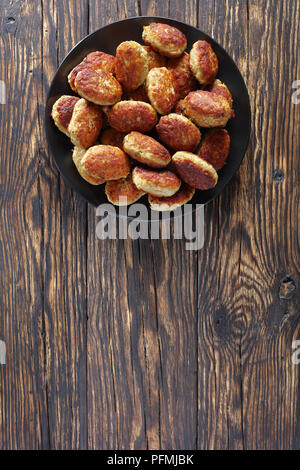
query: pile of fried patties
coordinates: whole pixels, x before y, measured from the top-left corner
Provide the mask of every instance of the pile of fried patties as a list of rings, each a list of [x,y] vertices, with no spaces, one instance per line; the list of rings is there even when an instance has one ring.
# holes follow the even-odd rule
[[[204,191],[214,188],[218,180],[218,171],[225,165],[229,153],[230,137],[224,126],[234,114],[231,94],[226,85],[216,78],[218,71],[218,59],[210,44],[202,39],[194,43],[190,53],[184,52],[188,44],[185,35],[175,27],[160,23],[152,23],[143,28],[142,38],[146,46],[134,41],[124,41],[117,47],[115,56],[99,51],[92,52],[68,74],[70,88],[80,96],[63,95],[53,105],[52,116],[57,127],[69,137],[73,145],[73,161],[81,177],[94,186],[105,183],[105,192],[109,201],[116,205],[131,204],[147,193],[151,208],[158,211],[173,210],[191,200],[196,189]]]

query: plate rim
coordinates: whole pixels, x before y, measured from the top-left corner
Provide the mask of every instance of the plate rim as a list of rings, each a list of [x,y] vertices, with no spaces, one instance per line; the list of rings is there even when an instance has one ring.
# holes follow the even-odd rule
[[[68,176],[61,171],[59,167],[54,154],[51,148],[50,139],[48,133],[48,126],[47,121],[49,117],[48,114],[48,104],[51,97],[55,81],[60,69],[75,49],[86,40],[106,28],[120,23],[129,22],[133,20],[147,19],[148,20],[163,20],[180,24],[199,32],[213,41],[229,59],[242,80],[247,99],[247,113],[248,127],[245,142],[241,154],[242,155],[235,170],[225,184],[218,189],[217,193],[211,196],[208,200],[201,204],[197,203],[193,203],[192,213],[196,211],[198,206],[206,205],[217,199],[227,186],[231,184],[234,177],[240,168],[245,156],[250,140],[252,125],[252,119],[251,104],[248,90],[243,76],[234,60],[221,44],[208,34],[197,27],[176,19],[162,16],[153,16],[143,15],[141,16],[134,16],[114,21],[104,25],[85,36],[74,45],[59,64],[52,79],[48,89],[45,103],[44,124],[46,132],[47,145],[53,161],[59,173],[62,177],[79,196],[87,203],[97,208],[97,204],[87,199],[72,183]],[[165,220],[181,217],[183,215],[174,215],[174,212],[165,211],[169,213],[169,217],[164,217]],[[116,217],[123,218],[125,216],[119,215],[118,210],[115,210]],[[125,218],[130,220],[135,218],[127,215]],[[158,212],[152,210],[149,205],[147,209],[153,212]],[[69,93],[74,93],[71,89]],[[151,222],[151,217],[147,219]]]

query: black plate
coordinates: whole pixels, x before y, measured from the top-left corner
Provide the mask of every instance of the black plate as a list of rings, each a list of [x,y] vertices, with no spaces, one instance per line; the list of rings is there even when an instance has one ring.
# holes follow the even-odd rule
[[[75,66],[90,52],[100,50],[114,55],[116,48],[122,41],[133,40],[142,43],[142,34],[143,26],[153,21],[167,23],[178,28],[186,35],[188,43],[187,51],[191,49],[193,43],[200,39],[208,41],[217,55],[219,62],[219,69],[218,78],[227,84],[232,94],[234,102],[235,118],[230,120],[226,126],[231,138],[231,145],[227,163],[219,173],[219,179],[215,188],[207,191],[197,190],[192,201],[195,204],[206,204],[216,197],[230,181],[240,166],[248,144],[251,125],[251,111],[248,93],[243,79],[235,63],[223,48],[210,37],[196,28],[181,22],[161,17],[136,17],[115,22],[103,27],[86,37],[73,48],[60,65],[53,79],[48,93],[45,114],[46,133],[49,147],[57,167],[63,176],[75,190],[79,192],[87,201],[96,206],[107,202],[104,190],[104,185],[98,186],[92,186],[80,177],[73,163],[71,155],[72,145],[69,139],[56,128],[50,115],[53,104],[63,94],[74,94],[68,85],[67,76],[71,69]],[[147,201],[146,196],[139,201]]]

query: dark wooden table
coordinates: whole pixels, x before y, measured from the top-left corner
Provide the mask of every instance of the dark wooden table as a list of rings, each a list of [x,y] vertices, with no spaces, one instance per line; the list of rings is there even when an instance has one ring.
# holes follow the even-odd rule
[[[5,341],[7,350],[6,365],[0,365],[0,448],[8,449],[300,449],[300,366],[292,363],[293,341],[300,339],[299,252],[299,105],[292,103],[292,83],[299,77],[299,2],[292,0],[235,0],[201,1],[1,0],[0,79],[6,83],[6,105],[0,105],[1,205],[1,295],[0,340]],[[233,56],[245,79],[251,99],[253,124],[249,148],[238,174],[219,198],[205,208],[205,242],[202,251],[185,251],[183,240],[98,240],[96,234],[97,214],[62,179],[55,168],[46,144],[43,116],[47,90],[58,64],[75,44],[88,33],[112,21],[136,15],[161,15],[184,21],[198,27],[212,36]]]

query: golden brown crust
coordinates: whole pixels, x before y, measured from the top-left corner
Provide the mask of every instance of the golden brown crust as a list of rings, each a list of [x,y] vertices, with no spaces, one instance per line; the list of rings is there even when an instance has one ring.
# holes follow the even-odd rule
[[[183,115],[185,114],[184,109],[183,102],[184,100],[182,99],[180,100],[178,100],[174,107],[172,111],[174,113]]]
[[[230,141],[230,137],[227,130],[220,128],[216,128],[208,131],[203,138],[199,147],[197,153],[201,158],[208,162],[214,167],[216,171],[220,170],[225,164],[229,153]]]
[[[197,155],[187,152],[179,151],[174,154],[172,158],[172,164],[183,181],[184,181],[191,186],[203,190],[207,190],[213,188],[217,183],[218,179],[218,175],[212,165],[211,165]]]
[[[106,181],[102,178],[98,176],[90,175],[82,165],[81,162],[86,151],[87,150],[81,147],[74,147],[72,156],[73,160],[74,163],[81,177],[91,184],[94,185],[99,185],[105,182]]]
[[[227,86],[222,82],[218,79],[216,79],[213,84],[209,89],[210,92],[219,95],[223,96],[228,102],[232,110],[231,109],[231,118],[235,117],[235,114],[233,109],[232,109],[233,105],[233,101],[232,96]]]
[[[174,113],[164,116],[162,116],[156,128],[158,134],[161,141],[168,146],[175,150],[180,150],[193,151],[198,145],[200,141],[201,135],[200,131],[196,125],[192,123],[189,119],[184,116]]]
[[[206,91],[199,90],[194,92],[189,93],[183,102],[183,105],[186,115],[200,127],[204,127],[208,128],[213,127],[222,127],[226,125],[231,116],[231,109],[227,100],[222,96]]]
[[[110,127],[109,124],[107,115],[103,112],[102,114],[102,130],[104,130]],[[100,107],[102,110],[103,111],[103,107]]]
[[[86,68],[85,68],[76,75],[75,84],[78,94],[82,97],[98,105],[112,105],[121,100],[122,94],[122,88],[118,81],[111,75],[102,70],[96,71]]]
[[[125,178],[120,179],[112,181],[108,181],[105,186],[105,192],[108,199],[111,203],[115,205],[122,206],[131,204],[135,202],[143,196],[145,192],[137,188],[133,182],[131,173]]]
[[[161,168],[166,166],[171,160],[171,156],[169,152],[166,148],[153,138],[138,132],[133,131],[127,135],[124,139],[123,146],[124,151],[134,159],[151,167],[157,168]]]
[[[101,106],[102,113],[103,119],[102,129],[106,129],[106,128],[110,127],[109,124],[109,113],[111,109],[112,106]]]
[[[101,137],[101,143],[104,145],[109,145],[117,147],[123,150],[123,141],[126,134],[111,128],[108,128],[102,132]]]
[[[71,120],[68,127],[68,131],[72,142],[75,146],[79,146],[84,148],[88,148],[95,143],[101,130],[102,126],[102,113],[100,108],[92,103],[89,102],[82,98],[75,104]]]
[[[114,74],[115,70],[115,57],[109,54],[100,51],[96,51],[87,55],[87,56],[84,60],[85,64],[94,69],[95,70],[102,70],[108,73]]]
[[[109,54],[100,51],[96,51],[87,55],[85,59],[79,64],[74,68],[71,71],[68,76],[68,80],[71,87],[73,91],[77,92],[75,84],[75,79],[78,73],[85,68],[89,68],[96,71],[103,70],[108,73],[114,74],[115,61],[115,57]]]
[[[79,98],[74,96],[67,95],[63,95],[53,104],[51,115],[53,119],[55,124],[59,130],[69,136],[68,128],[73,112],[75,105],[79,100]]]
[[[153,68],[148,74],[146,81],[146,87],[148,96],[152,105],[160,114],[164,115],[169,113],[175,104],[177,99],[177,85],[174,77],[172,73],[165,67],[159,68]]]
[[[155,51],[149,46],[142,46],[147,53],[148,57],[148,68],[149,72],[152,68],[162,67],[166,66],[166,58]]]
[[[116,52],[115,71],[117,80],[121,83],[126,91],[131,91],[136,89],[145,81],[148,71],[148,55],[144,48],[138,43],[134,41],[125,41],[118,46]]]
[[[207,41],[199,40],[193,44],[192,48],[190,52],[190,66],[193,73],[196,78],[200,84],[205,84],[212,83],[214,80],[218,71],[218,59],[211,46]]]
[[[209,90],[212,93],[220,95],[227,99],[230,105],[231,108],[233,104],[232,96],[228,88],[221,80],[217,79],[213,82],[213,83]]]
[[[179,189],[173,196],[167,197],[160,197],[154,196],[150,194],[148,195],[148,199],[150,206],[152,210],[161,211],[175,211],[179,207],[190,201],[193,197],[195,193],[195,189],[185,183],[182,183]]]
[[[150,194],[157,196],[171,196],[177,192],[181,184],[181,180],[175,174],[168,170],[164,170],[158,171],[148,169],[140,167],[134,167],[132,175],[134,184],[140,189]]]
[[[96,145],[88,149],[81,160],[81,164],[85,171],[92,177],[102,178],[105,180],[115,180],[126,177],[130,171],[130,164],[128,156],[121,150],[119,148],[108,145]]]
[[[134,130],[145,133],[150,131],[153,128],[157,121],[157,116],[156,112],[150,104],[144,102],[131,100],[129,101],[122,101],[113,106],[109,114],[109,120],[110,126],[119,131],[122,132],[128,133]]]
[[[127,93],[127,100],[142,101],[148,103],[150,102],[148,97],[146,89],[145,84],[143,84],[135,90],[132,91]]]
[[[180,31],[178,29],[167,24],[153,22],[148,25],[143,27],[143,32],[142,37],[145,43],[151,46],[154,50],[167,57],[177,57],[181,55],[186,48],[187,42],[185,35]]]
[[[190,68],[189,61],[189,54],[184,52],[181,57],[177,58],[173,58],[168,60],[167,68],[173,73],[175,80],[177,84],[177,95],[179,99],[185,98],[186,95],[197,88],[197,82]]]

